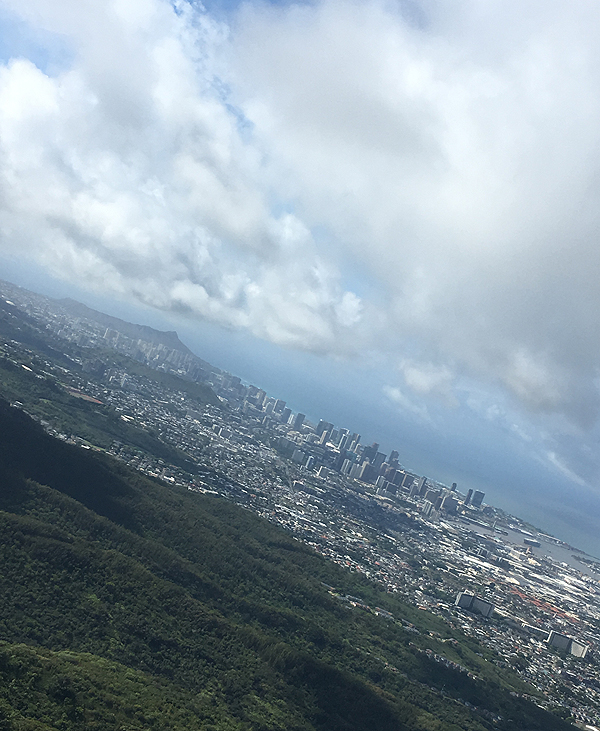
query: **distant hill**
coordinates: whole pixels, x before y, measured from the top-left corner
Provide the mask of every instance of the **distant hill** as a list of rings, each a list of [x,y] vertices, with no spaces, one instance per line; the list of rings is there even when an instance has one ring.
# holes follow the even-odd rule
[[[167,347],[195,357],[191,350],[180,341],[176,331],[161,331],[145,325],[134,324],[98,311],[70,298],[64,298],[55,301],[73,315],[91,320],[123,334],[135,340],[140,339],[157,345],[162,344]],[[205,365],[211,367],[208,363],[202,361]]]
[[[221,402],[208,385],[181,378],[175,374],[153,369],[117,351],[85,351],[71,343],[61,342],[40,328],[38,323],[19,308],[8,304],[0,298],[0,340],[21,342],[28,348],[28,358],[34,372],[22,369],[3,356],[0,348],[0,395],[9,400],[21,401],[28,412],[49,423],[58,431],[71,432],[106,450],[116,440],[194,472],[188,459],[174,447],[164,443],[145,429],[123,421],[114,409],[73,398],[67,391],[56,383],[56,377],[41,372],[46,368],[43,364],[48,359],[58,365],[81,372],[73,357],[82,360],[86,357],[105,358],[106,362],[119,367],[131,374],[170,390],[183,391],[200,406],[210,404],[221,409]]]
[[[32,300],[44,306],[50,305],[51,309],[61,308],[72,316],[86,319],[99,325],[120,333],[134,342],[141,340],[154,346],[163,345],[166,349],[174,351],[188,357],[188,366],[190,361],[198,368],[207,373],[220,371],[214,366],[196,355],[180,340],[176,331],[161,331],[146,325],[138,325],[104,313],[96,310],[71,298],[54,299],[26,289],[0,279],[0,287],[21,306],[15,307],[13,303],[5,301],[0,295],[0,309],[14,316],[18,320],[27,324],[37,329],[39,325],[35,318],[28,315],[22,310],[23,301]],[[198,380],[197,373],[191,376],[192,380]],[[37,336],[38,346],[41,339],[39,332]],[[48,349],[48,343],[44,341],[44,347]]]
[[[181,731],[480,731],[562,731],[573,727],[513,693],[534,692],[514,675],[485,661],[483,647],[455,632],[458,647],[437,640],[453,633],[441,620],[400,601],[363,577],[343,570],[266,521],[222,499],[173,488],[147,478],[100,453],[80,449],[50,437],[23,412],[0,400],[0,727],[4,731],[110,729]],[[431,658],[425,648],[468,667],[470,676]],[[373,615],[365,605],[391,611],[396,621]],[[408,621],[422,632],[404,630]]]

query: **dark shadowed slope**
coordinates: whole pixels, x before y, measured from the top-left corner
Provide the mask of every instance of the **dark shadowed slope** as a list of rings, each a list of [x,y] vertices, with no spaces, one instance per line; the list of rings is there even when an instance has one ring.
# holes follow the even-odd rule
[[[442,646],[479,679],[432,661],[422,651],[426,646],[441,651],[434,637],[406,632],[402,625],[349,606],[339,598],[347,593],[443,634],[451,632],[439,620],[408,607],[363,578],[329,563],[277,528],[226,501],[171,488],[133,472],[104,455],[75,448],[50,437],[24,413],[0,401],[0,603],[0,729],[230,729],[350,731],[494,729],[567,729],[568,725],[508,691],[526,689],[518,679],[476,655],[482,648],[461,637],[459,647]]]

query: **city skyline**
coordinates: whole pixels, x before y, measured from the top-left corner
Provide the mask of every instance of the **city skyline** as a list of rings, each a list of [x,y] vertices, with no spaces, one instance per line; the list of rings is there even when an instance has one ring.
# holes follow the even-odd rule
[[[62,324],[55,334],[82,345],[97,345],[97,338],[114,348],[156,367],[159,362],[175,373],[186,373],[194,380],[211,384],[221,396],[229,400],[233,387],[234,399],[232,404],[237,411],[243,402],[245,414],[252,413],[265,423],[287,425],[293,435],[298,428],[296,441],[283,437],[282,451],[294,462],[325,478],[337,473],[373,486],[384,495],[406,494],[425,500],[425,515],[430,518],[433,510],[455,510],[458,503],[481,508],[486,490],[464,487],[456,504],[443,506],[445,493],[448,500],[458,484],[434,475],[424,476],[418,465],[408,466],[398,463],[402,456],[394,447],[389,455],[380,451],[379,443],[369,443],[369,436],[362,440],[362,435],[341,425],[319,419],[310,424],[304,414],[287,406],[286,401],[249,382],[244,383],[241,378],[201,359],[201,354],[194,354],[179,340],[175,332],[155,331],[149,333],[146,325],[132,325],[126,321],[111,320],[102,312],[87,309],[75,301],[49,298],[27,290],[16,290],[10,283],[4,282],[10,297],[13,291],[21,307],[31,296],[40,302],[43,311],[49,303],[52,311],[65,309],[71,322]],[[528,520],[544,533],[552,529],[538,520],[545,513],[539,510],[531,516],[513,508],[514,515]],[[557,537],[571,542],[593,554],[597,544],[571,538],[558,530]],[[493,494],[493,498],[488,503],[509,511],[500,493]],[[321,459],[312,450],[323,446],[322,457],[329,450],[329,461]],[[93,325],[95,332],[91,341],[88,325]],[[35,307],[30,313],[37,317],[39,313]],[[438,490],[434,498],[426,493]],[[342,455],[346,448],[355,453]],[[387,474],[391,466],[397,474]],[[53,333],[57,326],[47,325]],[[89,323],[82,328],[80,320]],[[583,538],[578,532],[574,537]],[[242,395],[239,402],[238,389]]]

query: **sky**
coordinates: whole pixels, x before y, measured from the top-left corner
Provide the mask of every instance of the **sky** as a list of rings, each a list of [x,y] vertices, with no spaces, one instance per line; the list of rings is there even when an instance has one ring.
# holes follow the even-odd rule
[[[600,556],[599,361],[600,325],[600,47],[596,40],[600,6],[592,2],[485,0],[315,0],[310,2],[115,0],[0,0],[0,276],[35,290],[70,295],[121,317],[172,328],[201,356],[288,401],[297,410],[361,432],[363,440],[398,449],[404,464],[419,474],[485,491],[488,500]]]

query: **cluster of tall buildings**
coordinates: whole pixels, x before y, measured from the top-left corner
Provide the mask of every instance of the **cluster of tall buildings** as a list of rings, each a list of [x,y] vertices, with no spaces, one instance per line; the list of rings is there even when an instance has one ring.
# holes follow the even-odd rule
[[[485,493],[479,491],[475,491],[475,492],[471,489],[469,489],[464,503],[467,507],[470,505],[476,508],[480,508],[482,504]]]
[[[465,498],[456,491],[456,482],[449,488],[433,484],[425,477],[420,477],[400,466],[398,451],[394,450],[388,455],[380,450],[379,444],[361,445],[361,435],[322,419],[315,425],[308,422],[304,413],[293,413],[283,400],[270,397],[266,391],[253,385],[244,385],[240,378],[222,372],[211,374],[209,381],[219,396],[226,399],[232,408],[255,420],[261,427],[277,436],[274,445],[282,454],[301,467],[309,471],[315,471],[319,477],[328,477],[331,472],[368,484],[374,485],[379,495],[391,497],[401,494],[422,502],[422,511],[425,517],[433,518],[440,513],[456,513],[460,506],[480,508],[484,497],[484,492],[470,490]]]
[[[239,407],[245,414],[259,418],[266,427],[275,424],[285,424],[298,432],[302,429],[306,416],[301,413],[294,414],[283,399],[270,398],[264,390],[252,385],[246,387],[242,383],[240,378],[228,375],[221,376],[227,388],[236,392],[239,402]]]

